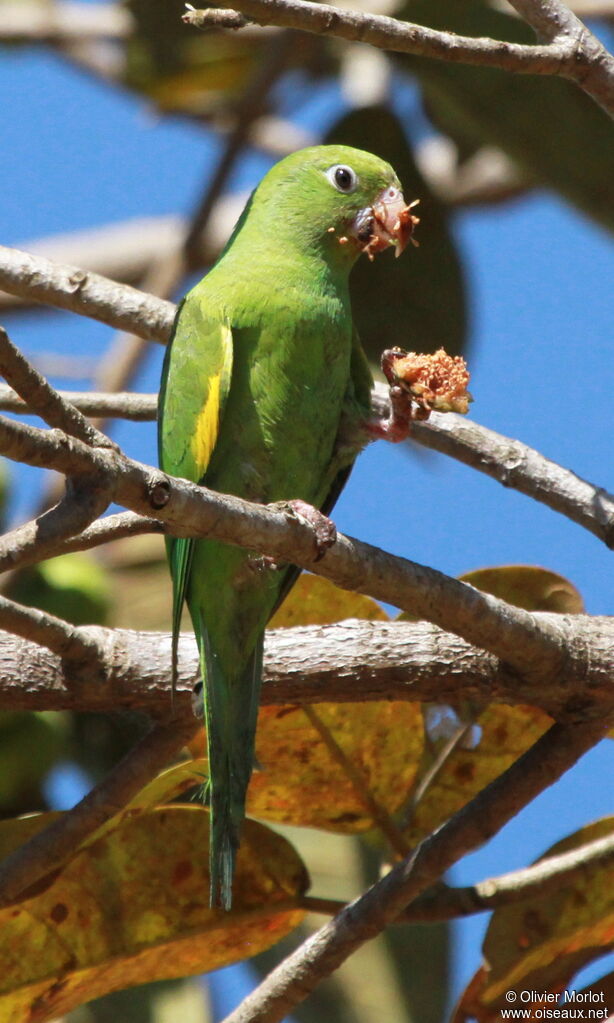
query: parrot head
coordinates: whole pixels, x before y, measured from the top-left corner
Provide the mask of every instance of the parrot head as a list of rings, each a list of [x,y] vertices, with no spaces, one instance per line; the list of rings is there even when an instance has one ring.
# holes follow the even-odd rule
[[[363,251],[371,260],[377,253],[393,246],[398,257],[412,237],[414,227],[418,220],[411,211],[418,201],[406,204],[398,178],[389,164],[370,153],[346,146],[326,145],[299,150],[277,163],[263,179],[252,197],[275,230],[278,240],[291,237],[320,249],[329,261],[351,265]]]

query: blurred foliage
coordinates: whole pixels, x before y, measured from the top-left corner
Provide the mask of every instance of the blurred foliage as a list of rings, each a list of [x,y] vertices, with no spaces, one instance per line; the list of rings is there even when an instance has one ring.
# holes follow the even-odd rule
[[[573,614],[583,614],[585,609],[582,598],[576,587],[563,576],[538,566],[522,565],[511,565],[476,570],[462,575],[460,579],[483,591],[491,594],[528,611],[544,611]]]
[[[163,111],[184,113],[202,118],[229,116],[249,86],[254,72],[267,56],[270,34],[257,29],[247,33],[210,29],[205,32],[184,24],[181,19],[186,7],[183,0],[128,0],[127,5],[134,18],[136,29],[127,44],[124,82],[132,88],[145,93]],[[287,70],[302,70],[317,77],[334,70],[334,64],[327,52],[329,48],[316,36],[301,37],[301,44],[293,47],[286,64]]]
[[[398,67],[416,76],[422,87],[426,109],[435,126],[457,143],[461,157],[468,155],[485,143],[497,146],[510,156],[537,185],[551,188],[603,226],[614,229],[614,195],[611,185],[614,168],[614,133],[611,118],[573,84],[552,76],[513,75],[507,72],[397,54],[392,58]],[[433,28],[473,36],[485,36],[512,42],[529,44],[535,41],[535,33],[520,19],[496,9],[483,0],[406,0],[397,15]]]
[[[97,624],[102,625],[107,623],[112,603],[112,597],[108,577],[94,556],[88,553],[74,553],[57,557],[21,570],[9,584],[7,595],[20,603],[36,607],[58,617],[62,617],[74,625]]]

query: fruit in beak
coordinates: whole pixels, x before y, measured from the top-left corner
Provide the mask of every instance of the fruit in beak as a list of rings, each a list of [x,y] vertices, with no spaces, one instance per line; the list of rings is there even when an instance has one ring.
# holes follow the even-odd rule
[[[417,245],[412,236],[414,228],[420,220],[411,211],[420,201],[416,200],[407,205],[400,189],[390,186],[383,190],[372,205],[360,211],[355,220],[350,232],[361,245],[363,250],[372,261],[375,254],[393,245],[396,258],[403,252],[410,240]]]

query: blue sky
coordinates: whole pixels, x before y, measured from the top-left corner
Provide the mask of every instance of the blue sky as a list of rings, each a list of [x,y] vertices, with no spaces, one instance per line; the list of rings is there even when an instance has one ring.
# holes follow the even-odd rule
[[[466,265],[471,296],[472,338],[469,360],[472,373],[473,417],[484,425],[525,442],[595,483],[614,490],[611,335],[612,331],[614,252],[609,236],[550,194],[537,193],[504,206],[461,213],[453,227]],[[0,94],[3,98],[0,233],[2,243],[28,248],[28,241],[50,234],[145,215],[189,211],[212,159],[212,147],[207,137],[190,124],[160,119],[135,97],[104,87],[41,52],[5,52],[0,67]],[[334,514],[338,527],[345,532],[454,575],[477,567],[514,563],[540,564],[568,576],[580,590],[590,613],[612,613],[612,556],[597,539],[555,513],[440,455],[397,449],[379,441],[362,455]],[[605,743],[515,820],[494,841],[456,867],[452,880],[462,884],[527,863],[560,837],[611,810],[613,743]],[[97,358],[109,341],[109,329],[77,317],[59,314],[6,318],[6,325],[15,342],[31,355],[44,350]],[[478,964],[482,917],[463,923],[455,967],[455,993],[459,992]],[[147,461],[155,461],[154,425],[121,424],[114,434],[130,454]],[[38,481],[34,472],[12,469],[21,490],[14,514],[24,514]],[[137,384],[144,391],[156,390],[162,352],[155,345]],[[251,161],[235,182],[245,188],[252,184],[258,161]],[[87,381],[54,381],[79,387]]]

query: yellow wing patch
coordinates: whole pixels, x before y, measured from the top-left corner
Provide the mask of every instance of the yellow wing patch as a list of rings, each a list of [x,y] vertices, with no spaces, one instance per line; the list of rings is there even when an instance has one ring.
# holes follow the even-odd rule
[[[191,453],[201,473],[205,471],[208,464],[217,439],[219,429],[220,407],[221,373],[209,378],[209,385],[207,398],[197,418],[195,430],[191,443]]]
[[[220,345],[219,358],[220,372],[209,375],[206,399],[198,414],[190,446],[190,450],[198,470],[198,477],[202,476],[207,468],[218,437],[222,411],[229,389],[232,370],[233,345],[231,328],[227,324],[219,325],[218,341]]]

